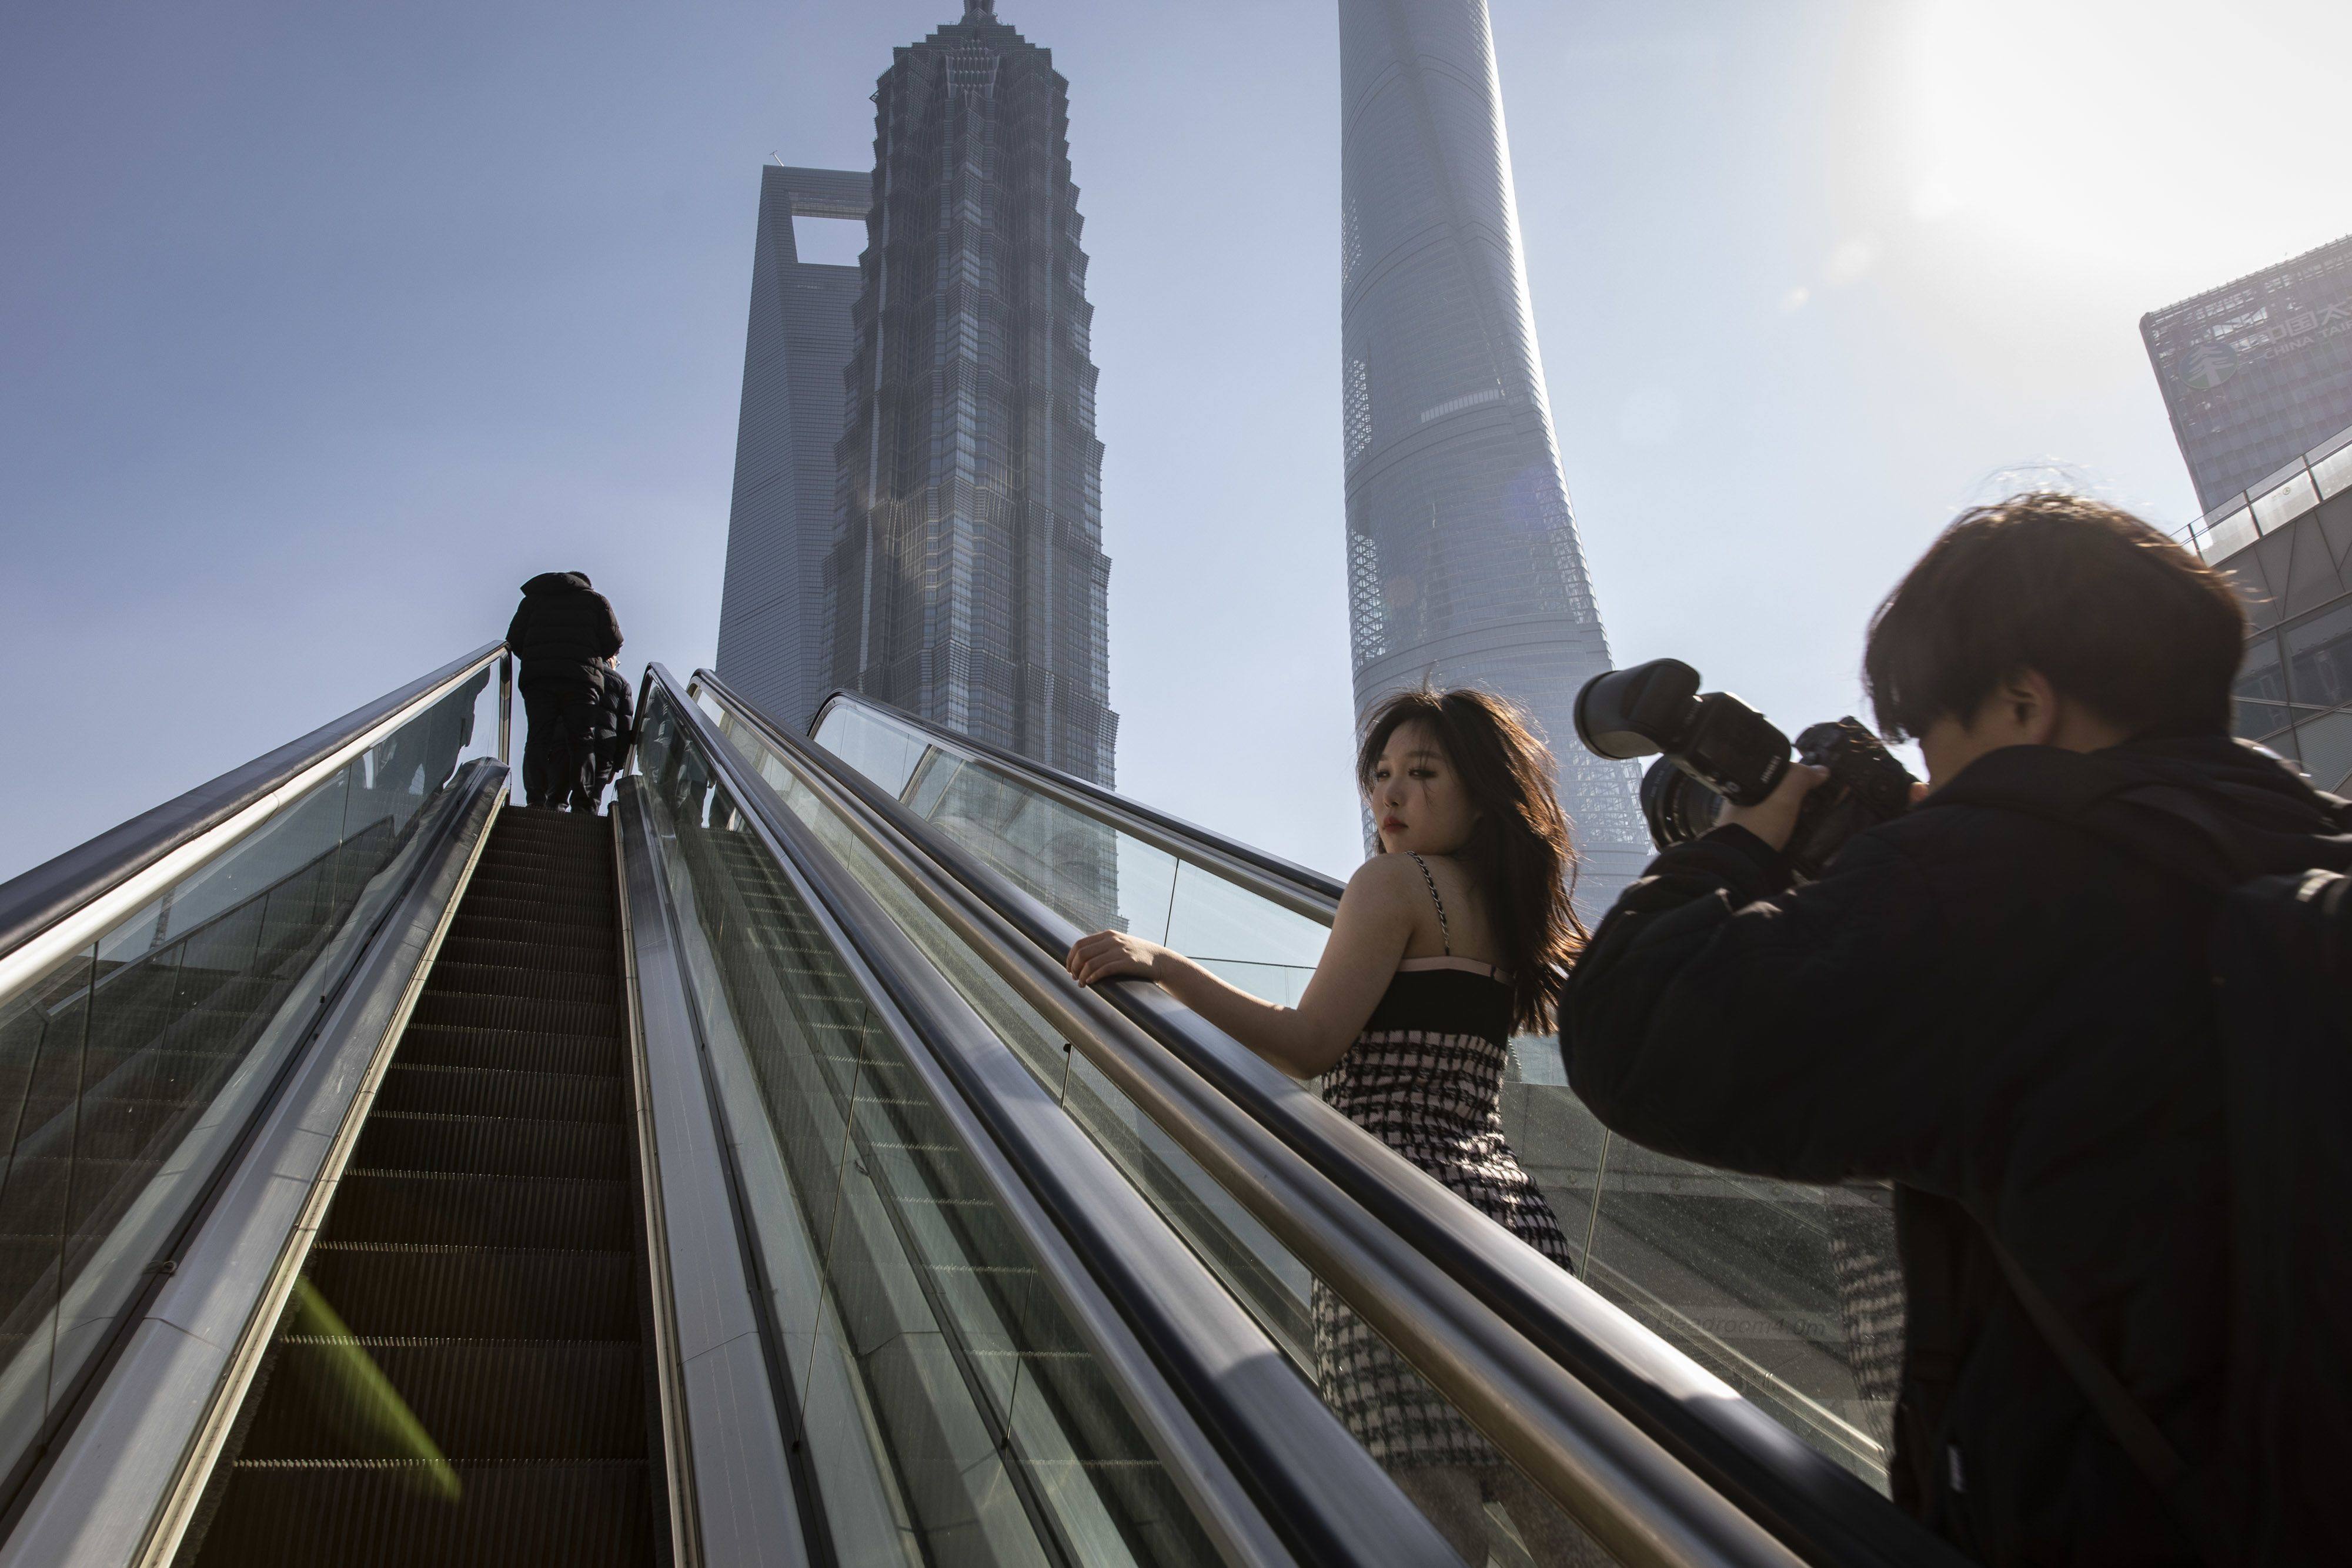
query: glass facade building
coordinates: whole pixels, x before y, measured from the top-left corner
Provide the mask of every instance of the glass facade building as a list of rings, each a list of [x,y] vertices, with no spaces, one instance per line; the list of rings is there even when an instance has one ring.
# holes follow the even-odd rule
[[[2236,690],[2235,731],[2299,762],[2315,786],[2337,794],[2352,793],[2352,422],[2347,427],[2300,456],[2252,494],[2235,497],[2187,529],[2186,540],[2202,558],[2235,580],[2252,628]]]
[[[1597,915],[1651,854],[1638,807],[1638,768],[1594,757],[1575,742],[1570,709],[1579,686],[1612,663],[1562,474],[1533,327],[1490,27],[1484,0],[1339,0],[1343,109],[1341,275],[1346,537],[1355,702],[1359,718],[1385,694],[1423,682],[1485,687],[1518,703],[1537,720],[1559,758],[1561,794],[1584,864],[1577,902]]]
[[[716,667],[744,694],[783,722],[804,724],[829,687],[822,636],[824,561],[834,539],[835,443],[842,429],[845,371],[852,344],[852,313],[860,284],[857,267],[800,261],[792,221],[797,216],[864,220],[871,205],[872,179],[866,172],[767,166],[763,169]]]
[[[847,374],[847,421],[835,447],[838,528],[824,568],[829,680],[1096,783],[1111,783],[1117,720],[1108,703],[1107,557],[1101,549],[1100,462],[1080,219],[1068,156],[1067,87],[1047,52],[997,19],[986,0],[969,0],[962,19],[896,53],[876,92],[876,171]]]
[[[2225,511],[2231,497],[2263,488],[2281,468],[2352,422],[2352,236],[2348,236],[2142,318],[2141,331],[2202,508]]]

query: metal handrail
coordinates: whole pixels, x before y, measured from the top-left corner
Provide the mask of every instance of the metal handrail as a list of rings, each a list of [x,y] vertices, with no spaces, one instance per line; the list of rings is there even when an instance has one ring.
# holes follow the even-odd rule
[[[0,1000],[47,969],[56,959],[95,936],[169,882],[241,838],[272,815],[279,805],[362,751],[408,717],[504,654],[504,642],[494,642],[265,755],[141,814],[0,884]],[[508,748],[503,681],[499,756]]]
[[[1705,1371],[1442,1187],[1153,985],[1122,982],[1096,988],[1124,1022],[1181,1061],[1207,1087],[1281,1143],[1676,1459],[1810,1562],[1958,1563],[1961,1560],[1856,1478],[1803,1444]],[[696,680],[779,749],[822,772],[942,870],[1002,925],[1024,938],[1033,977],[1076,989],[1059,962],[1081,931],[828,751],[773,723],[707,669]]]
[[[1171,1462],[1169,1469],[1189,1493],[1232,1522],[1223,1533],[1241,1543],[1271,1522],[1306,1563],[1450,1565],[1455,1559],[1437,1531],[1385,1476],[1182,1242],[1162,1228],[1138,1226],[1140,1199],[1122,1200],[1132,1189],[1100,1181],[1101,1154],[1058,1110],[1042,1115],[1036,1081],[993,1035],[973,1041],[952,1020],[970,1007],[893,920],[791,811],[664,666],[654,664],[647,674],[694,736],[757,835],[805,887],[852,961],[869,975],[900,1030],[922,1047],[909,1060],[933,1062],[950,1082],[948,1108],[976,1119],[988,1152],[1002,1159],[1042,1212],[1029,1239],[1041,1258],[1089,1281],[1156,1365],[1191,1418],[1214,1443],[1224,1463],[1214,1471]],[[1188,1457],[1195,1444],[1167,1426],[1150,1400],[1129,1405],[1162,1457]],[[1082,1296],[1069,1301],[1083,1323],[1092,1317]],[[982,1057],[1001,1058],[1002,1072],[993,1074]]]
[[[807,731],[812,740],[827,713],[839,703],[866,708],[923,733],[940,747],[1010,769],[1083,811],[1182,858],[1200,859],[1204,850],[1211,860],[1229,862],[1217,867],[1253,890],[1287,904],[1303,896],[1311,905],[1300,912],[1328,915],[1344,891],[1344,883],[1327,875],[1122,796],[1104,787],[992,744],[944,729],[931,721],[846,688],[835,690],[820,704]]]
[[[1740,1404],[1731,1391],[1670,1350],[1354,1124],[1151,987],[1133,984],[1096,990],[1076,985],[1054,952],[1045,952],[950,865],[935,865],[909,831],[909,812],[868,780],[757,715],[706,671],[696,679],[814,788],[834,799],[848,822],[937,915],[1346,1301],[1522,1469],[1623,1562],[1646,1564],[1790,1563],[1789,1551],[1772,1536],[1423,1252],[1399,1241],[1404,1227],[1343,1186],[1270,1128],[1252,1102],[1275,1102],[1328,1142],[1333,1164],[1372,1168],[1391,1200],[1433,1232],[1486,1231],[1524,1257],[1511,1260],[1523,1274],[1548,1273],[1628,1343],[1654,1345],[1659,1360],[1638,1369],[1687,1396]],[[1189,1020],[1198,1032],[1173,1041],[1139,1025],[1129,1003],[1137,998]],[[1834,1562],[1916,1562],[1901,1554],[1848,1555]]]

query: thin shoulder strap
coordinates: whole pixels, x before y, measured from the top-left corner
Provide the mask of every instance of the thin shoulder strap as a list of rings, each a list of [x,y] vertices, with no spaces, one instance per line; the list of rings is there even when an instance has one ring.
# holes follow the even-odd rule
[[[1431,873],[1422,857],[1416,853],[1405,852],[1421,872],[1434,906],[1441,931],[1441,943],[1445,956],[1451,956],[1450,930],[1443,902]]]
[[[1977,1218],[1978,1228],[1999,1263],[2014,1297],[2116,1442],[2132,1460],[2209,1563],[2221,1564],[2234,1560],[2228,1538],[2185,1460],[2113,1371],[2086,1343],[1985,1220]]]

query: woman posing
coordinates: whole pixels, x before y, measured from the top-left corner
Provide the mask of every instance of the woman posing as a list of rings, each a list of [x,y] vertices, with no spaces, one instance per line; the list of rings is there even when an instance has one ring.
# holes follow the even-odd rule
[[[1391,696],[1371,713],[1356,764],[1359,782],[1378,829],[1380,851],[1349,879],[1321,959],[1297,1008],[1276,1006],[1233,987],[1186,957],[1122,932],[1097,932],[1073,946],[1067,967],[1085,984],[1133,976],[1156,981],[1208,1020],[1296,1079],[1324,1077],[1327,1102],[1564,1268],[1571,1256],[1550,1209],[1507,1145],[1500,1124],[1499,1093],[1511,1033],[1549,1031],[1557,990],[1585,935],[1568,899],[1575,859],[1554,790],[1552,758],[1513,708],[1478,690],[1422,690]],[[1502,1502],[1538,1562],[1573,1562],[1584,1557],[1572,1525],[1318,1282],[1314,1305],[1322,1391],[1354,1432],[1474,1566],[1486,1562],[1486,1502]]]

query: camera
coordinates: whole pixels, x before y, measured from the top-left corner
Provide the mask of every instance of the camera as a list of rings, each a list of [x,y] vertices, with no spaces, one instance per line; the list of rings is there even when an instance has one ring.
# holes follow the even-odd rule
[[[1907,810],[1914,778],[1871,731],[1852,716],[1811,726],[1791,741],[1758,711],[1729,693],[1700,693],[1698,671],[1670,657],[1598,675],[1580,688],[1574,707],[1574,724],[1581,742],[1597,755],[1620,760],[1662,753],[1643,778],[1639,798],[1654,841],[1660,850],[1711,831],[1721,802],[1752,806],[1766,799],[1785,775],[1792,758],[1828,769],[1829,778],[1807,796],[1784,853],[1799,877],[1811,881],[1852,834]]]

